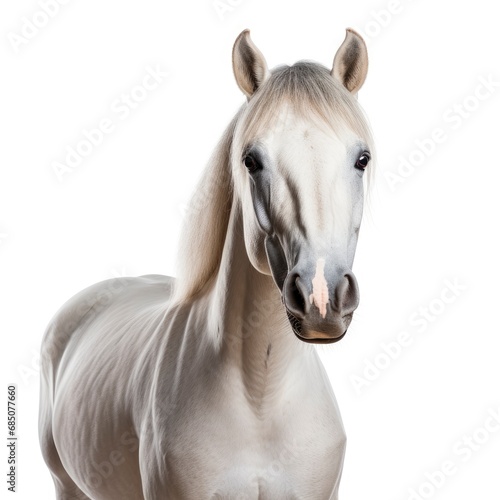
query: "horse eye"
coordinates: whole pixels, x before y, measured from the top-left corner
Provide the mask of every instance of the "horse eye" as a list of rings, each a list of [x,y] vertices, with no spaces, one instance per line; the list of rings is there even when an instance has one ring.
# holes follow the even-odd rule
[[[358,159],[356,162],[355,167],[361,170],[363,170],[367,167],[369,162],[371,158],[369,153],[368,152],[364,152]]]
[[[245,166],[250,173],[251,173],[255,172],[261,168],[260,164],[257,161],[254,157],[250,155],[246,155],[243,160]]]

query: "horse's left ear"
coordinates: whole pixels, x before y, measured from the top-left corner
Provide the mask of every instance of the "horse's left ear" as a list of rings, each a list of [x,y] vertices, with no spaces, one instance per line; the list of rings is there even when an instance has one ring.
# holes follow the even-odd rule
[[[352,93],[356,95],[359,90],[362,86],[366,78],[368,67],[368,57],[366,45],[363,39],[357,32],[350,28],[346,29],[346,38],[338,50],[335,56],[331,73],[339,81]]]
[[[257,89],[270,75],[265,58],[258,48],[255,46],[250,37],[250,32],[247,28],[237,38],[233,47],[232,59],[235,78],[240,89],[244,92],[249,100]]]

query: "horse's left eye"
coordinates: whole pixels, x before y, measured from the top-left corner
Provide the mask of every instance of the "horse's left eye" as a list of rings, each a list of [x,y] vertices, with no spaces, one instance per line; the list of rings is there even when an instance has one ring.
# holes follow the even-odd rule
[[[361,170],[365,170],[371,158],[369,153],[368,152],[364,152],[358,159],[356,162],[355,167]]]

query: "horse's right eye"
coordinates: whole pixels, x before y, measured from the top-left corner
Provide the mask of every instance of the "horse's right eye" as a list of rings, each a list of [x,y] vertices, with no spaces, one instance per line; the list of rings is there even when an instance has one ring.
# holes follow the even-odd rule
[[[261,169],[261,167],[257,160],[251,155],[246,155],[243,160],[245,166],[250,173],[256,172],[257,170]]]

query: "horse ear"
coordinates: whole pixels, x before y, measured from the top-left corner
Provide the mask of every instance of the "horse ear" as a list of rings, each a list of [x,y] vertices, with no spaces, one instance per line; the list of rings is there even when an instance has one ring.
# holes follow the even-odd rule
[[[336,53],[331,71],[331,75],[341,82],[351,93],[356,94],[362,86],[366,78],[368,67],[368,57],[366,45],[363,39],[357,32],[350,28],[346,29],[346,36],[344,41]]]
[[[235,42],[232,55],[233,69],[237,84],[249,100],[257,89],[270,75],[265,58],[258,48],[255,46],[250,37],[250,32],[247,28],[238,37]]]

